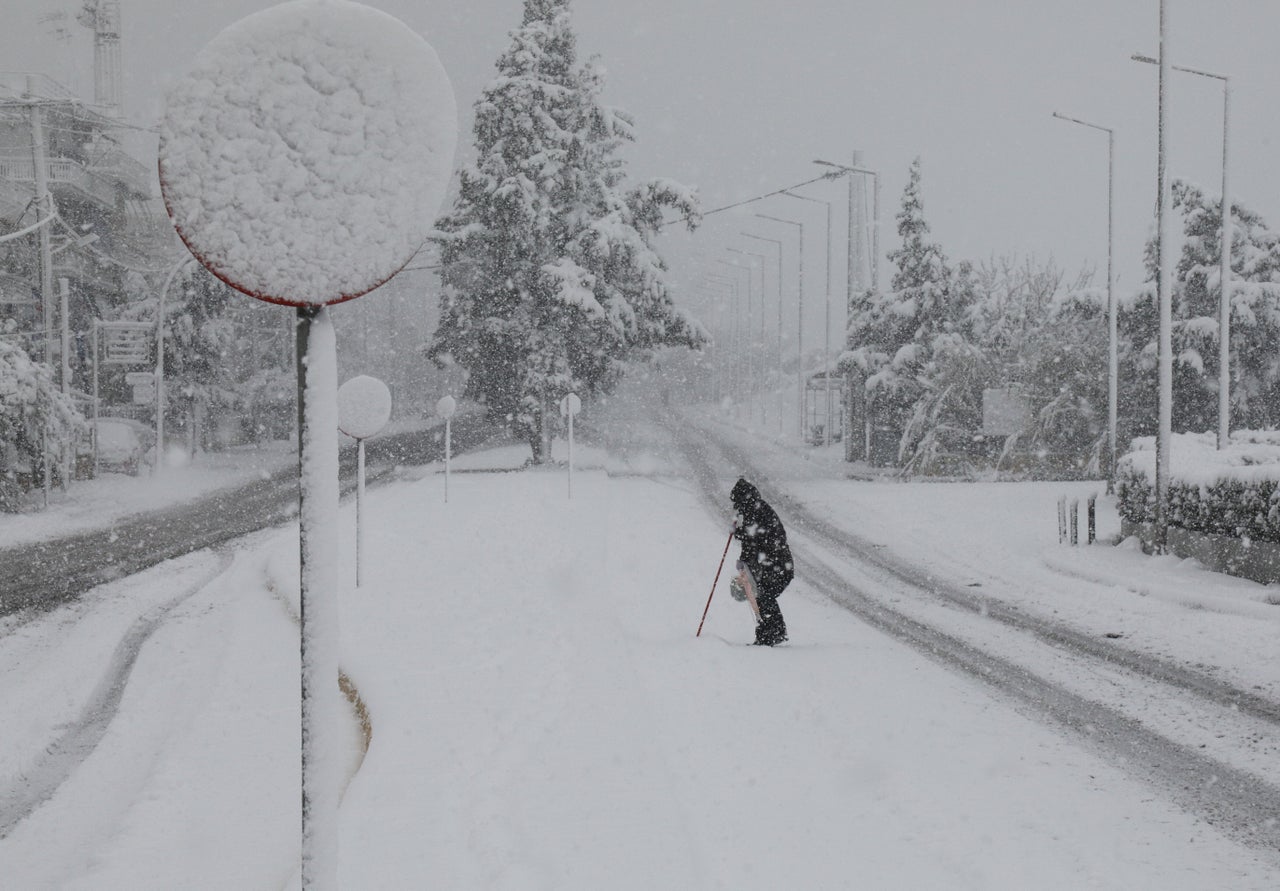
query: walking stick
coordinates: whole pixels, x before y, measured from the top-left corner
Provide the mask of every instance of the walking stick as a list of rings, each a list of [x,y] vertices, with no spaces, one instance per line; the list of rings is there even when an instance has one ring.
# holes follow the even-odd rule
[[[699,637],[714,593],[715,588],[733,538],[733,530],[731,530],[723,552],[707,602],[695,636]]]

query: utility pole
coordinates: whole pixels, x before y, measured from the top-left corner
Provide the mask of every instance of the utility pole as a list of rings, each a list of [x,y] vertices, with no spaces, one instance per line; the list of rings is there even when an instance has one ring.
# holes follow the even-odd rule
[[[46,149],[42,115],[42,104],[38,97],[34,75],[27,77],[27,92],[31,98],[30,119],[34,173],[36,213],[38,220],[52,216],[53,204],[48,187]],[[50,225],[42,225],[38,231],[40,283],[44,335],[42,353],[44,364],[52,368],[53,360],[53,301],[52,258]],[[48,425],[46,421],[43,439],[43,470],[44,502],[47,507],[51,483]]]
[[[1171,274],[1172,258],[1168,236],[1167,129],[1167,113],[1170,67],[1166,0],[1159,0],[1159,21],[1158,157],[1157,164],[1158,207],[1156,240],[1158,261],[1157,292],[1159,310],[1158,353],[1158,421],[1156,459],[1156,551],[1164,553],[1167,547],[1168,513],[1168,491],[1170,467],[1172,390],[1171,330],[1172,324]]]

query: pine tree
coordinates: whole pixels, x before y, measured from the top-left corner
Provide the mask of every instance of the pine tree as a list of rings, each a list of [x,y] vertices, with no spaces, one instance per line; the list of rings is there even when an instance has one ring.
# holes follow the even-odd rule
[[[1173,182],[1174,206],[1182,214],[1185,239],[1173,283],[1173,324],[1171,333],[1174,361],[1173,428],[1178,431],[1202,432],[1217,428],[1219,360],[1221,201],[1209,200],[1199,188],[1183,181]],[[1231,399],[1233,426],[1260,428],[1280,424],[1280,369],[1274,360],[1275,344],[1280,338],[1280,236],[1270,231],[1261,216],[1238,204],[1233,204],[1231,348]],[[1155,347],[1157,324],[1154,288],[1148,283],[1122,315],[1127,372],[1139,397],[1131,406],[1139,433],[1154,433],[1156,408]],[[1147,273],[1152,282],[1155,274],[1154,243],[1147,244]]]
[[[967,262],[952,269],[941,247],[930,239],[921,194],[921,163],[919,157],[912,163],[896,222],[902,245],[887,256],[896,265],[891,292],[868,295],[854,311],[849,331],[852,362],[865,374],[870,406],[879,423],[900,431],[899,460],[908,470],[928,470],[945,451],[981,420],[981,384],[989,375],[988,364],[981,350],[969,343],[968,313],[976,298],[975,274]]]
[[[526,0],[522,26],[512,33],[512,46],[497,60],[498,73],[475,106],[476,165],[461,170],[459,193],[451,212],[437,222],[442,253],[442,313],[429,353],[438,363],[458,362],[468,373],[467,394],[485,402],[492,414],[514,420],[528,435],[536,461],[543,460],[543,416],[547,406],[571,390],[583,395],[608,391],[620,377],[623,360],[642,358],[659,346],[699,346],[706,340],[701,328],[674,307],[666,282],[666,267],[652,246],[664,207],[673,207],[693,223],[697,217],[696,197],[680,184],[660,179],[623,192],[624,168],[617,149],[634,137],[630,117],[602,104],[603,74],[594,62],[579,65],[568,0]]]

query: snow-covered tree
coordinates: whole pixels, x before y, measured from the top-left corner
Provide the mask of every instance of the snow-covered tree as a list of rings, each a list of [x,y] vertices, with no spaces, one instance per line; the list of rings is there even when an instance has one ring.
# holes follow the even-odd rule
[[[511,34],[511,45],[497,62],[498,73],[475,106],[476,163],[461,170],[459,194],[451,211],[437,222],[441,247],[443,292],[440,323],[428,352],[440,364],[456,362],[468,371],[467,394],[486,402],[493,414],[511,418],[528,434],[536,462],[543,459],[543,416],[547,406],[571,390],[586,395],[612,388],[624,364],[660,346],[701,346],[707,335],[673,304],[666,281],[666,266],[653,247],[663,208],[672,207],[694,224],[698,205],[692,191],[670,180],[655,180],[625,191],[620,146],[634,138],[630,117],[602,103],[603,74],[594,61],[579,65],[568,0],[525,0],[522,26]]]
[[[42,464],[46,443],[50,450],[50,460],[56,466],[62,465],[78,437],[86,428],[86,421],[70,399],[63,395],[47,365],[34,362],[11,335],[12,330],[0,330],[0,392],[0,510],[18,510],[21,490],[18,480],[19,469],[32,473]]]
[[[1219,373],[1218,350],[1219,334],[1221,202],[1208,199],[1200,189],[1184,181],[1173,182],[1174,206],[1182,214],[1185,238],[1174,278],[1172,339],[1174,363],[1173,427],[1177,431],[1200,432],[1216,428]],[[1280,366],[1275,357],[1275,345],[1280,339],[1280,235],[1270,231],[1260,216],[1237,203],[1232,206],[1231,394],[1233,425],[1259,428],[1280,425]],[[1154,433],[1156,412],[1157,312],[1153,282],[1155,274],[1154,244],[1147,244],[1148,283],[1125,305],[1121,324],[1125,341],[1125,370],[1138,397],[1127,406],[1139,433]]]
[[[919,157],[912,164],[896,223],[903,244],[887,255],[896,267],[888,293],[867,293],[853,309],[847,333],[850,352],[843,359],[865,378],[868,408],[879,421],[902,432],[898,460],[910,470],[927,470],[961,430],[973,430],[981,418],[981,385],[988,362],[969,341],[969,311],[976,299],[976,277],[968,262],[952,268],[940,246],[931,240],[921,194],[921,166]]]

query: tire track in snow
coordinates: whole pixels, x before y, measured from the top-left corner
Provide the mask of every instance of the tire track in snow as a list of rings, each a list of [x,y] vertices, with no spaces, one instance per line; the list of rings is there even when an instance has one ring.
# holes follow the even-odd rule
[[[16,785],[0,795],[0,839],[5,838],[18,824],[51,798],[63,784],[95,749],[105,734],[116,714],[134,666],[144,644],[166,620],[173,610],[221,576],[233,563],[233,554],[220,550],[217,565],[176,597],[148,611],[134,621],[117,645],[106,670],[76,720],[46,748],[44,754],[18,778]]]
[[[902,613],[847,580],[818,560],[805,560],[803,564],[803,581],[871,625],[941,664],[985,683],[1026,713],[1065,730],[1120,762],[1128,771],[1165,790],[1177,804],[1246,844],[1273,853],[1280,849],[1280,788],[1178,743],[1117,710],[1070,691],[1021,666]],[[769,500],[800,530],[835,548],[845,558],[871,564],[890,573],[899,581],[934,596],[944,596],[949,586],[812,516],[798,503],[770,483],[745,455],[700,425],[703,442],[696,442],[684,428],[666,416],[660,419],[675,440],[714,516],[728,517],[722,485],[707,452],[712,447],[757,484]],[[1029,632],[1061,648],[1124,666],[1145,678],[1173,686],[1227,708],[1252,709],[1256,716],[1275,723],[1275,704],[1173,664],[1130,653],[1124,658],[1100,651],[1086,635],[1006,609],[993,618]],[[1078,637],[1092,646],[1075,645]]]

